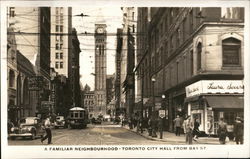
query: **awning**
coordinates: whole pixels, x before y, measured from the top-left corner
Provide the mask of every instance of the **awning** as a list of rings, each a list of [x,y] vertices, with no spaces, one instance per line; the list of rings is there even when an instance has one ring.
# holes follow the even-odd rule
[[[244,106],[244,97],[240,96],[206,96],[206,100],[207,100],[209,106],[216,109],[217,107],[217,109],[222,108],[243,108]]]

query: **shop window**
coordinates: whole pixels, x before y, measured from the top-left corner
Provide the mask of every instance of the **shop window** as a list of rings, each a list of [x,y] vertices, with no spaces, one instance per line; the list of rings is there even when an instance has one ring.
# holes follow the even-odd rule
[[[236,113],[234,112],[224,112],[224,119],[227,124],[230,125],[234,124],[236,116]]]
[[[80,113],[77,112],[74,114],[76,119],[77,117],[78,119],[78,114]]]
[[[197,46],[197,70],[200,70],[201,68],[201,59],[202,49],[202,45],[200,42]]]
[[[229,8],[221,8],[221,17],[225,19],[240,19],[240,8],[238,7],[231,7]]]
[[[240,54],[241,42],[238,40],[234,38],[229,38],[222,41],[223,58],[223,66],[239,66],[240,64]]]

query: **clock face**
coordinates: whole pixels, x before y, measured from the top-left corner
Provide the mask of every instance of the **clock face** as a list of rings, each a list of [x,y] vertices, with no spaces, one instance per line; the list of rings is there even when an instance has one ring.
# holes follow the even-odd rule
[[[98,29],[97,27],[97,31],[96,29],[97,33],[104,33],[104,28],[99,27]]]

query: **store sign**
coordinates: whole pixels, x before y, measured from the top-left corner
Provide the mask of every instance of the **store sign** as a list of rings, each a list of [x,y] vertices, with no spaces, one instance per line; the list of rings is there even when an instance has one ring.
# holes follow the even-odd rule
[[[239,80],[201,80],[203,81],[199,81],[186,87],[186,97],[189,97],[197,95],[210,93],[212,94],[216,94],[220,93],[225,94],[244,93],[244,88],[243,81]]]
[[[165,115],[165,110],[159,110],[159,116],[160,118],[164,118],[166,114]]]

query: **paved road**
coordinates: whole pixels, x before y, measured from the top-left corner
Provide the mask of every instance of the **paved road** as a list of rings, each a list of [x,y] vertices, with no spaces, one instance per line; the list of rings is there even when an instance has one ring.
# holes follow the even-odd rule
[[[137,134],[119,126],[115,125],[91,125],[91,124],[85,129],[52,129],[53,138],[52,139],[52,145],[154,145],[167,144],[159,141],[155,141],[149,140]],[[47,145],[45,140],[43,144],[40,142],[40,138],[38,138],[34,140],[18,138],[14,140],[9,140],[9,145]]]

